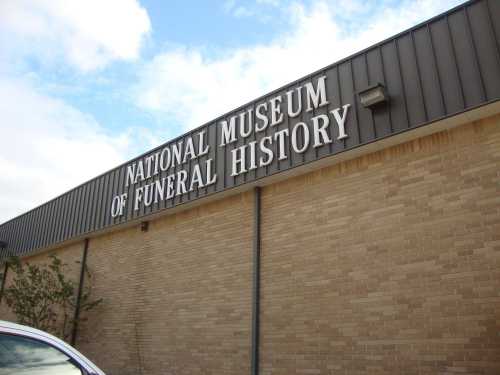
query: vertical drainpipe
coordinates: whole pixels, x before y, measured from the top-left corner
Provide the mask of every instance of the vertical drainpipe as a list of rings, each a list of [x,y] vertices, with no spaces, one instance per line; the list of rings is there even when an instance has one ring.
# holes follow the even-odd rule
[[[8,269],[8,261],[5,261],[4,270],[2,278],[2,282],[0,290],[0,304],[1,304],[3,297],[5,285],[7,277]]]
[[[73,322],[73,326],[71,338],[71,346],[75,346],[77,334],[79,314],[80,314],[80,304],[83,291],[83,288],[85,272],[86,262],[89,244],[89,239],[85,239],[84,245],[84,249],[81,263],[81,267],[79,284],[77,297],[75,309]]]
[[[256,187],[254,191],[254,214],[253,263],[253,276],[252,309],[252,342],[251,365],[251,375],[259,375],[259,352],[260,318],[260,263],[261,241],[261,191],[260,187]]]
[[[7,277],[8,269],[8,263],[9,259],[6,255],[8,254],[8,251],[3,254],[7,246],[7,243],[3,241],[0,241],[0,251],[4,257],[5,261],[4,270],[1,283],[0,290],[0,304],[1,304],[3,297],[5,285]]]

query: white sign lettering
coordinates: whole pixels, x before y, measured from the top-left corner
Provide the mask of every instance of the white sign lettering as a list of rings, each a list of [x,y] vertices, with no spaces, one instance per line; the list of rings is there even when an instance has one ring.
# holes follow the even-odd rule
[[[222,164],[230,176],[235,177],[269,165],[275,160],[282,161],[290,158],[292,153],[302,154],[311,148],[318,148],[347,138],[346,125],[350,103],[330,110],[321,109],[329,104],[326,87],[326,75],[318,78],[315,82],[311,81],[237,113],[218,121],[218,138],[209,142],[206,128],[193,133],[126,165],[125,188],[129,189],[134,186],[132,198],[134,211],[180,196],[217,183],[217,167],[213,158],[218,156],[199,158],[210,153],[212,147],[226,148],[229,144],[231,149],[221,153],[228,159]],[[111,214],[113,218],[126,214],[127,192],[113,197],[111,204]],[[305,113],[310,114],[292,125],[285,120],[297,118]],[[270,135],[261,133],[270,130]],[[222,155],[219,151],[215,155]],[[234,145],[239,141],[240,145]]]

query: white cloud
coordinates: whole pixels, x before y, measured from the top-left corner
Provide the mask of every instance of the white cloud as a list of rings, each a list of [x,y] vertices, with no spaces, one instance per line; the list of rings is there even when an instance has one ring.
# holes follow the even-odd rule
[[[233,15],[238,18],[249,17],[253,16],[254,14],[255,13],[251,10],[243,6],[238,6],[238,7],[234,9]]]
[[[97,122],[94,117],[81,111],[62,100],[50,96],[47,91],[63,96],[68,91],[75,93],[82,89],[78,82],[60,86],[58,82],[58,74],[69,66],[76,69],[76,74],[101,68],[116,60],[132,60],[138,58],[142,42],[151,30],[150,20],[146,11],[136,0],[31,0],[0,0],[0,111],[2,120],[0,124],[0,137],[3,141],[0,147],[0,223],[40,204],[115,166],[148,147],[158,143],[156,133],[148,129],[127,128],[112,134]],[[103,80],[105,76],[95,75],[93,80]],[[41,69],[37,64],[42,64],[46,69]]]
[[[81,112],[61,101],[41,94],[26,80],[0,78],[0,112],[2,116],[0,131],[2,142],[0,149],[0,209],[0,223],[38,205],[123,162],[142,145],[142,140],[132,133],[133,129],[125,130],[118,136],[111,136],[99,125],[93,117]]]
[[[8,54],[19,54],[23,57],[34,56],[44,62],[62,58],[66,62],[83,71],[87,71],[103,67],[113,60],[130,60],[138,57],[142,41],[151,29],[150,21],[146,10],[135,0],[81,0],[77,1],[57,0],[1,0],[0,5],[0,33],[4,36],[0,39],[4,49],[9,48]]]
[[[241,19],[242,18],[251,18],[255,23],[255,21],[266,24],[273,21],[273,17],[268,11],[269,7],[277,7],[279,4],[279,0],[257,0],[255,4],[245,3],[245,5],[241,5],[235,0],[227,0],[223,3],[222,7],[225,12],[233,17]]]
[[[282,16],[290,19],[289,28],[265,45],[259,45],[222,52],[217,57],[209,56],[204,48],[195,49],[179,48],[161,53],[149,62],[141,74],[140,81],[135,90],[137,102],[140,107],[173,118],[188,128],[198,126],[267,92],[386,38],[457,4],[460,0],[445,0],[438,2],[431,0],[404,1],[397,7],[377,8],[375,3],[371,4],[373,9],[370,17],[366,17],[366,9],[362,6],[363,0],[354,0],[341,3],[315,2],[310,9],[299,3],[292,3]],[[345,30],[345,18],[339,22],[341,12],[344,17],[348,15],[351,22],[350,31]],[[234,1],[227,1],[226,6],[232,9],[237,5]],[[364,17],[356,17],[362,10]]]
[[[223,5],[223,8],[225,12],[237,18],[251,17],[255,15],[255,12],[244,6],[237,5],[235,1],[233,0],[228,0],[230,1],[226,1]]]

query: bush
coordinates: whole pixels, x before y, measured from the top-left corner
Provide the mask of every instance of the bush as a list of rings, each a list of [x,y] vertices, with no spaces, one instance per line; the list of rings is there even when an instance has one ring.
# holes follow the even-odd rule
[[[22,264],[18,258],[10,258],[9,267],[14,273],[13,282],[4,290],[4,299],[16,316],[18,323],[34,327],[51,333],[66,341],[70,339],[74,320],[74,314],[76,307],[78,288],[78,284],[73,281],[67,279],[64,272],[66,267],[57,256],[52,255],[50,264],[44,265],[36,265],[28,263]],[[85,312],[91,310],[101,303],[102,299],[91,300],[91,275],[86,265],[84,269],[86,278],[80,301],[80,311]],[[79,317],[78,321],[85,320]]]

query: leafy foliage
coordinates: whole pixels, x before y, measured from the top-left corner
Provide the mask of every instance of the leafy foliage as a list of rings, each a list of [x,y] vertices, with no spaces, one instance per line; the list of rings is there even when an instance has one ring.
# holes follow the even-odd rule
[[[5,301],[15,314],[19,323],[31,326],[51,333],[65,340],[69,340],[74,320],[74,314],[77,302],[78,284],[71,280],[67,279],[64,272],[67,264],[62,263],[58,256],[52,255],[50,264],[44,265],[36,265],[28,263],[22,264],[18,258],[10,258],[10,267],[15,275],[10,286],[4,290]],[[80,301],[80,312],[87,312],[99,305],[103,299],[91,300],[91,274],[86,266],[84,267],[86,279]],[[85,319],[79,317],[80,321]]]

